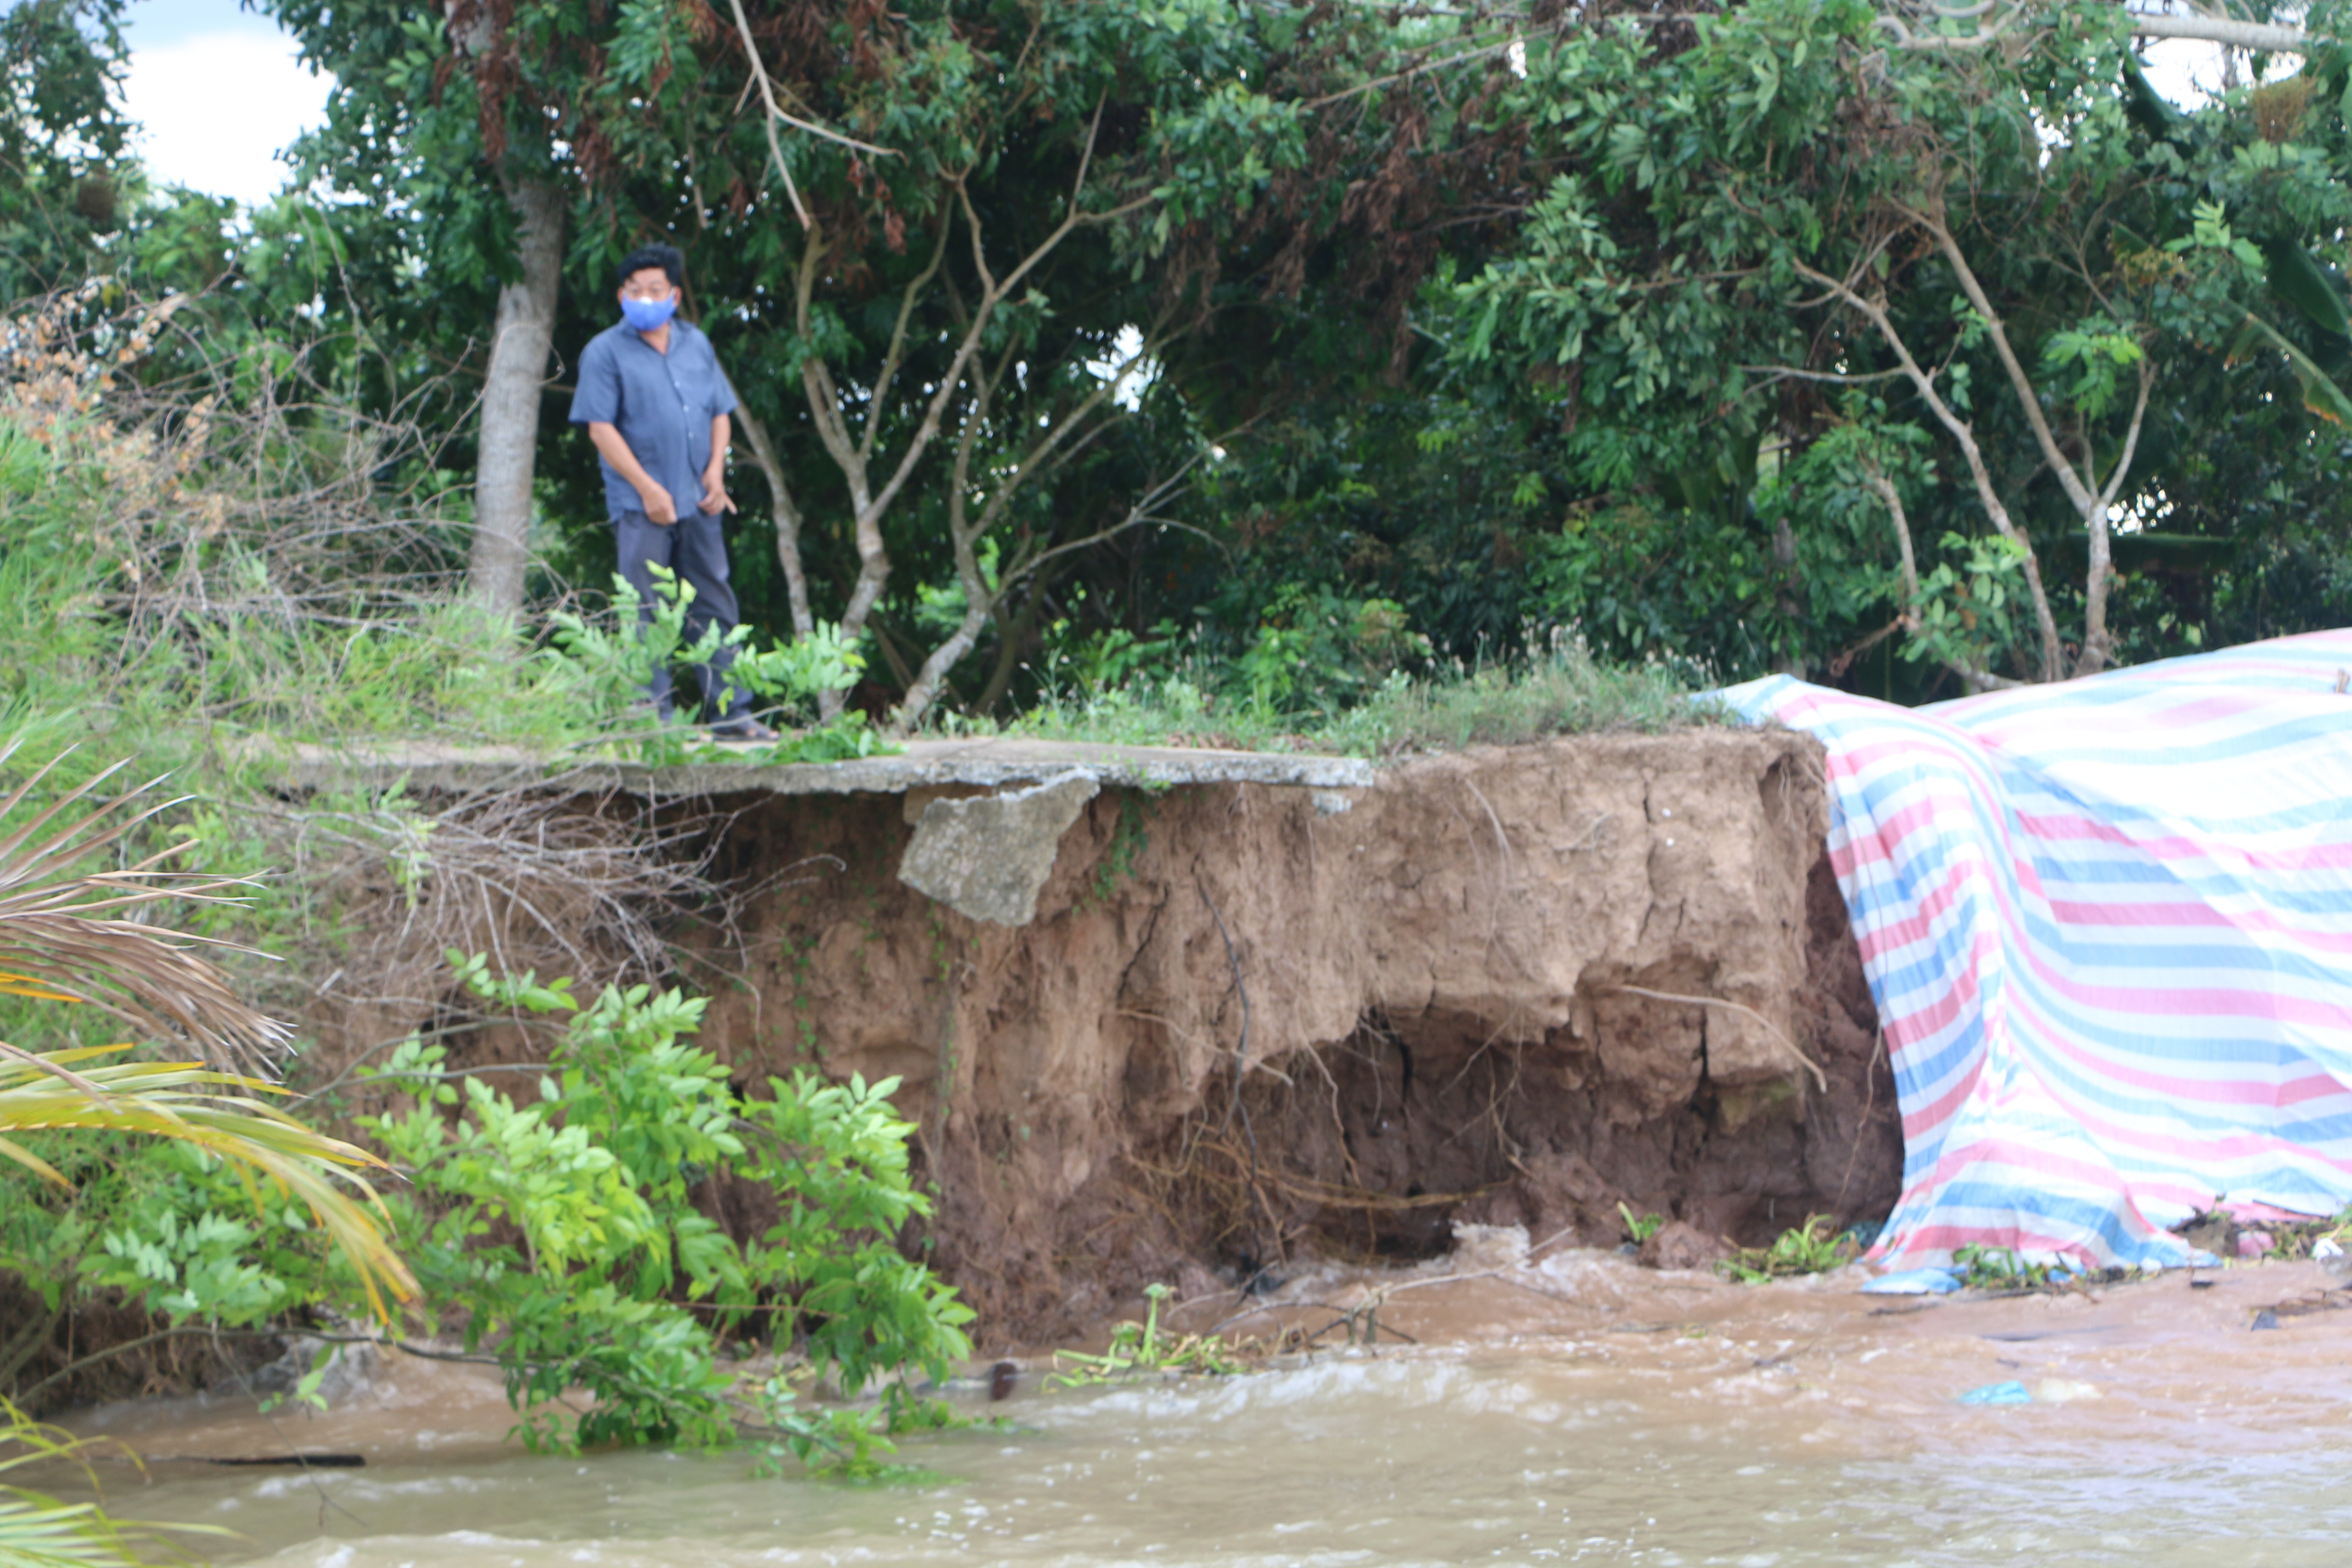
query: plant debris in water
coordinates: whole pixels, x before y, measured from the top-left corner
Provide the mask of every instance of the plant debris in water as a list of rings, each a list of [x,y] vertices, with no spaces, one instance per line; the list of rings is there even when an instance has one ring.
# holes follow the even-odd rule
[[[1050,1374],[1048,1384],[1066,1388],[1101,1385],[1129,1376],[1159,1373],[1230,1375],[1248,1371],[1253,1363],[1215,1335],[1162,1333],[1159,1321],[1161,1303],[1171,1292],[1167,1286],[1156,1283],[1147,1288],[1147,1313],[1143,1323],[1122,1322],[1114,1329],[1108,1348],[1101,1354],[1059,1350],[1054,1357],[1057,1368],[1066,1360],[1075,1370]]]
[[[1771,1279],[1825,1272],[1858,1258],[1864,1245],[1853,1231],[1839,1231],[1832,1215],[1815,1215],[1780,1235],[1767,1247],[1744,1249],[1720,1266],[1726,1276],[1742,1283],[1761,1283]]]

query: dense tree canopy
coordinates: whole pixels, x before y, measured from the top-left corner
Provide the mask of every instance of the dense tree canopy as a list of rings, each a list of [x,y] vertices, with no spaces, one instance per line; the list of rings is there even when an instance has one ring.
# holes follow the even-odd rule
[[[2342,62],[2186,118],[2146,90],[2114,10],[2052,9],[2042,27],[2011,48],[1891,50],[1873,6],[1759,4],[1701,23],[1694,47],[1661,59],[1652,38],[1588,31],[1537,49],[1511,107],[1538,125],[1558,169],[1511,250],[1454,296],[1459,354],[1557,377],[1581,478],[1596,490],[1693,504],[1724,487],[1774,495],[1789,566],[1855,486],[1877,499],[1894,558],[1875,586],[1855,574],[1859,530],[1831,531],[1839,555],[1787,572],[1798,658],[1826,615],[1893,614],[1913,651],[1979,683],[2093,672],[2115,658],[2112,550],[2201,489],[2172,434],[2290,396],[2340,431],[2345,399],[2310,356],[2342,354]],[[2310,444],[2307,422],[2272,422],[2273,448]],[[1754,483],[1759,456],[1774,460],[1773,482]],[[2122,633],[2144,649],[2151,627]]]
[[[536,467],[522,471],[542,590],[609,572],[592,457],[562,420],[572,355],[609,319],[613,260],[654,237],[688,251],[690,304],[739,384],[737,577],[753,620],[788,638],[836,621],[872,649],[868,708],[1001,707],[1063,671],[1097,679],[1202,658],[1299,660],[1298,700],[1336,701],[1401,660],[1504,658],[1553,634],[1736,676],[1779,667],[1908,697],[2040,678],[2344,619],[2345,250],[2347,55],[2325,44],[2189,112],[2148,88],[2120,9],[2080,0],[1950,17],[1873,0],[1758,0],[1732,8],[1152,5],[547,0],[441,6],[279,0],[273,9],[339,81],[329,125],[304,147],[310,190],[226,230],[218,213],[141,195],[117,237],[54,218],[99,173],[134,190],[105,82],[121,51],[108,14],[52,3],[11,13],[11,38],[64,26],[84,47],[40,72],[18,63],[8,151],[52,217],[46,281],[142,258],[149,288],[208,285],[224,332],[311,342],[352,397],[419,417],[463,472],[492,350],[551,236]]]

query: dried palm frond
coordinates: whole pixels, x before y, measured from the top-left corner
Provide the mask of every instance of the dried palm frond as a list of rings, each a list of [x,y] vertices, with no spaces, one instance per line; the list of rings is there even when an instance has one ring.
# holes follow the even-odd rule
[[[0,994],[89,1004],[163,1043],[184,1045],[217,1068],[251,1076],[269,1071],[291,1032],[241,999],[197,947],[231,945],[162,930],[136,917],[163,901],[233,902],[251,882],[177,870],[166,864],[194,845],[191,838],[120,869],[93,872],[78,869],[96,855],[125,843],[135,829],[185,797],[161,798],[154,779],[104,803],[89,804],[100,785],[121,771],[120,762],[77,785],[0,839]],[[0,804],[0,821],[15,815],[58,766],[62,754],[35,771]],[[15,756],[19,742],[0,746],[0,766]]]
[[[289,961],[273,983],[275,1001],[307,1037],[301,1060],[310,1086],[332,1080],[367,1053],[476,1005],[446,962],[449,951],[487,955],[495,972],[570,975],[591,994],[607,984],[660,983],[681,959],[676,935],[688,926],[710,933],[704,952],[732,952],[738,911],[757,885],[731,885],[712,875],[712,858],[735,814],[724,804],[644,801],[616,794],[593,795],[564,781],[530,779],[505,788],[376,795],[373,810],[336,809],[349,799],[249,807],[250,830],[278,845],[288,880],[307,901],[300,922],[280,921],[272,949]]]

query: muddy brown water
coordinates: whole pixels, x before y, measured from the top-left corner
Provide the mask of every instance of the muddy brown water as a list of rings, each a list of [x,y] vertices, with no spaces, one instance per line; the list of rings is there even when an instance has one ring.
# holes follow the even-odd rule
[[[227,1526],[244,1538],[215,1560],[309,1568],[422,1565],[1051,1564],[1589,1563],[1638,1564],[2313,1563],[2339,1562],[2352,1535],[2352,1321],[2307,1263],[2231,1268],[2199,1289],[2178,1273],[2071,1296],[1911,1302],[1857,1295],[1853,1277],[1754,1288],[1638,1269],[1618,1258],[1571,1252],[1528,1268],[1303,1276],[1234,1329],[1329,1324],[1378,1291],[1379,1345],[1319,1349],[1249,1375],[1050,1390],[1033,1366],[1011,1399],[991,1406],[978,1384],[961,1396],[1009,1426],[910,1442],[901,1456],[930,1472],[923,1482],[858,1488],[801,1478],[754,1479],[744,1456],[642,1452],[541,1458],[499,1443],[510,1417],[481,1368],[396,1363],[321,1415],[259,1417],[246,1401],[130,1405],[84,1414],[76,1426],[121,1437],[152,1458],[149,1483],[118,1471],[109,1497],[123,1514]],[[220,1468],[194,1461],[292,1447],[362,1451],[366,1468],[310,1475]],[[1966,1406],[1963,1391],[2010,1380],[2035,1394],[2026,1405]],[[1189,1321],[1232,1315],[1230,1301],[1193,1303]],[[2263,1307],[2284,1310],[2274,1331],[2250,1327]]]

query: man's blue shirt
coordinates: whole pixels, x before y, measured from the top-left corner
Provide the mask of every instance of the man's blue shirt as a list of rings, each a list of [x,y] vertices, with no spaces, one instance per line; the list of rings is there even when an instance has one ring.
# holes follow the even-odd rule
[[[656,350],[625,323],[616,323],[592,339],[580,358],[578,384],[568,416],[572,424],[611,423],[649,476],[669,491],[680,518],[698,510],[703,491],[701,477],[710,458],[710,425],[717,416],[732,412],[738,403],[707,337],[688,322],[672,320],[667,353]],[[610,516],[642,515],[645,509],[634,487],[601,458]]]

